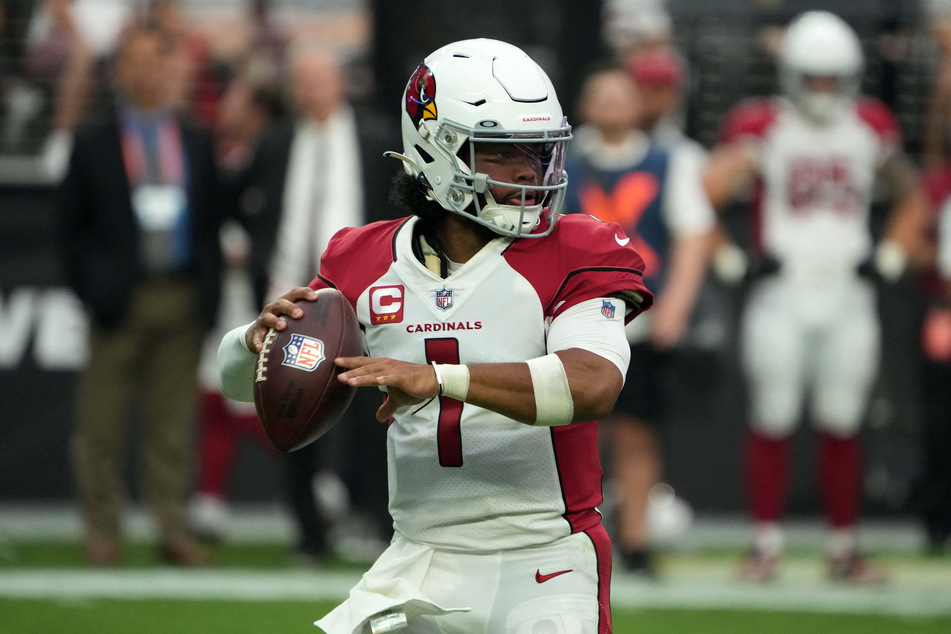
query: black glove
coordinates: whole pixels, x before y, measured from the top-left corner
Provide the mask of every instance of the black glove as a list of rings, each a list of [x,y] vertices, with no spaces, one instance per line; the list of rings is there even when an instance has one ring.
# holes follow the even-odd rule
[[[750,259],[746,274],[746,282],[753,282],[764,278],[776,276],[782,270],[782,264],[778,259],[771,255],[760,255]]]

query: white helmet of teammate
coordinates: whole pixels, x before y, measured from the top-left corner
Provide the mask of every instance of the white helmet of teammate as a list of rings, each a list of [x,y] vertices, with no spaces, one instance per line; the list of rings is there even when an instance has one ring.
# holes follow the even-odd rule
[[[403,96],[402,131],[404,155],[391,154],[404,160],[404,169],[411,175],[419,178],[429,198],[451,212],[462,215],[503,235],[515,237],[540,237],[551,233],[564,197],[568,179],[563,170],[566,141],[571,138],[570,130],[550,80],[544,71],[520,49],[504,42],[487,39],[472,39],[449,44],[429,55],[410,78]],[[504,153],[519,152],[531,158],[538,171],[538,182],[527,184],[496,181],[474,169],[474,156],[479,144],[494,144],[483,148]],[[491,192],[496,186],[522,191],[518,200],[496,201]],[[538,229],[547,218],[547,227]]]
[[[859,90],[864,61],[861,46],[855,33],[840,17],[825,11],[809,11],[798,16],[787,28],[780,54],[780,77],[783,90],[805,115],[821,123],[830,120],[851,99],[855,97]],[[813,77],[822,78],[836,78],[835,91],[817,91],[810,88],[808,79]]]

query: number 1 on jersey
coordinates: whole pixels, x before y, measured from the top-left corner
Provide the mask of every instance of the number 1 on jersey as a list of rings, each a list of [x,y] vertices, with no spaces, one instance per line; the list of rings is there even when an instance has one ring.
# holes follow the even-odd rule
[[[440,465],[444,467],[461,467],[463,463],[461,431],[461,418],[463,406],[463,402],[443,396],[439,396],[439,405],[440,409],[437,430],[437,445]],[[459,364],[459,341],[454,338],[425,339],[426,358],[428,363],[435,362],[439,364]]]

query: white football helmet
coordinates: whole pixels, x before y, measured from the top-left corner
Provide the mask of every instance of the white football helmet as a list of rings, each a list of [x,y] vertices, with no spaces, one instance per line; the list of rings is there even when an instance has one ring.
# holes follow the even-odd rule
[[[783,90],[805,115],[820,123],[830,121],[859,91],[864,61],[860,43],[854,31],[840,17],[825,11],[809,11],[798,16],[787,28],[780,54],[780,79]],[[833,92],[820,92],[809,89],[808,81],[809,77],[835,77],[837,89]]]
[[[550,80],[543,70],[520,49],[504,42],[487,39],[472,39],[446,45],[428,56],[409,80],[403,96],[402,127],[404,154],[389,153],[404,161],[404,169],[412,176],[419,178],[430,199],[437,201],[445,210],[462,215],[503,235],[515,237],[540,237],[552,231],[567,185],[567,178],[563,170],[566,141],[571,138],[570,130]],[[497,181],[475,170],[475,155],[481,144],[491,144],[495,152],[520,152],[530,157],[538,172],[537,182],[526,184]],[[492,190],[498,186],[521,191],[520,204],[504,204],[494,198]],[[542,229],[538,229],[546,217],[549,223]]]

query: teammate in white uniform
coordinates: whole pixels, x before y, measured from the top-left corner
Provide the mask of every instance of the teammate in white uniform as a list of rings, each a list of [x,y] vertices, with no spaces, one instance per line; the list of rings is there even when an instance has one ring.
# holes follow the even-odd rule
[[[337,359],[343,381],[387,392],[377,418],[388,421],[389,506],[396,528],[393,542],[341,605],[316,624],[330,634],[388,631],[405,623],[412,632],[610,633],[611,546],[596,507],[602,499],[595,419],[611,413],[630,357],[623,326],[653,301],[642,282],[643,262],[619,227],[584,216],[557,217],[567,180],[562,168],[569,129],[548,76],[518,48],[494,40],[469,40],[448,45],[429,56],[411,78],[404,96],[402,120],[405,173],[393,191],[415,216],[337,232],[321,259],[320,271],[310,288],[337,287],[352,303],[365,333],[366,357]],[[293,299],[316,299],[312,289],[295,289],[266,307],[251,327],[238,328],[223,339],[219,356],[222,383],[231,397],[250,400],[255,356],[269,327],[289,328],[301,313]]]
[[[712,203],[720,207],[750,183],[754,189],[753,243],[760,270],[770,273],[759,277],[749,293],[742,326],[743,364],[749,387],[751,429],[745,462],[754,527],[753,550],[741,573],[748,580],[766,580],[774,575],[782,546],[781,519],[788,476],[790,443],[808,393],[808,410],[818,434],[817,477],[825,514],[830,527],[830,575],[858,582],[880,581],[883,577],[859,555],[855,531],[861,496],[861,451],[859,429],[879,364],[879,326],[873,277],[898,278],[915,252],[927,219],[927,207],[910,164],[900,151],[898,125],[884,104],[856,96],[864,60],[856,35],[840,18],[828,12],[809,12],[798,17],[788,28],[780,57],[781,79],[786,97],[738,105],[725,121],[722,146],[713,154],[705,180]],[[869,228],[869,211],[874,185],[879,177],[890,190],[894,208],[883,241],[875,248]]]

